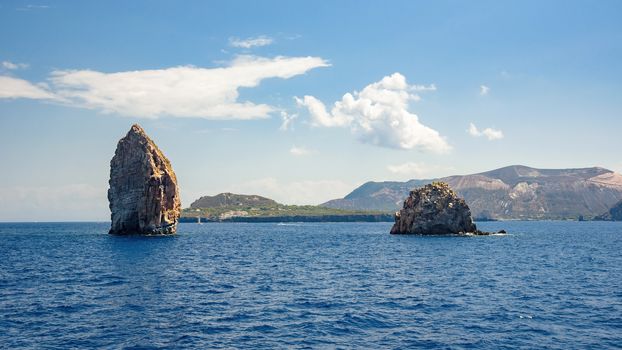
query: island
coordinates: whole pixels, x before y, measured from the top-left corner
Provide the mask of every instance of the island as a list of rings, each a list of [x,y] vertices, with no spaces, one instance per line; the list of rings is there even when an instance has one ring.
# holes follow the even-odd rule
[[[169,161],[162,152],[138,124],[134,124],[125,136],[119,141],[113,158],[110,163],[110,175],[108,196],[111,213],[111,227],[109,233],[119,235],[166,235],[175,234],[181,206],[176,176]]]
[[[203,196],[192,203],[190,207],[182,210],[180,222],[389,222],[393,221],[393,214],[385,211],[353,210],[336,209],[310,205],[288,205],[279,203],[263,196],[228,193],[221,193],[214,196]]]
[[[443,235],[447,234],[462,235],[487,235],[491,233],[478,230],[473,222],[470,210],[464,199],[458,197],[448,184],[443,182],[433,182],[422,187],[412,190],[404,201],[403,208],[395,214],[395,223],[390,232],[392,234]]]

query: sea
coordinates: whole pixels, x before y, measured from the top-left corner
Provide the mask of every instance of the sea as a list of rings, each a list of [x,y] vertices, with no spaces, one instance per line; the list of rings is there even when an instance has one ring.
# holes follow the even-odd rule
[[[319,349],[622,349],[622,222],[512,221],[478,223],[478,228],[489,231],[507,230],[508,234],[476,237],[389,235],[391,223],[232,223],[180,224],[177,235],[170,237],[123,237],[107,235],[109,223],[0,223],[0,347],[6,349],[174,349],[178,348]]]

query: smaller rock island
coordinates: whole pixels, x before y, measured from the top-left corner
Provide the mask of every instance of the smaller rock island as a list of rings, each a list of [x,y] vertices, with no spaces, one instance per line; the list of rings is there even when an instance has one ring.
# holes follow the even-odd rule
[[[395,223],[391,230],[390,234],[409,234],[432,235],[455,234],[465,234],[486,235],[491,233],[479,231],[473,222],[470,210],[464,199],[458,197],[448,184],[443,182],[435,182],[411,191],[409,195],[404,201],[403,208],[395,214]]]
[[[138,124],[134,124],[126,135],[118,143],[115,154],[110,163],[110,175],[108,195],[112,223],[109,233],[120,235],[163,235],[175,233],[181,210],[179,191],[175,174],[169,161],[155,144]]]

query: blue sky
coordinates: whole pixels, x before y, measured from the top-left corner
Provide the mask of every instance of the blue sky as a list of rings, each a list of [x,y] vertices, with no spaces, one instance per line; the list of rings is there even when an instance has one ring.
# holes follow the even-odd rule
[[[141,124],[171,160],[180,182],[183,205],[189,205],[196,197],[228,191],[266,195],[284,203],[316,204],[342,196],[368,180],[401,180],[473,173],[513,164],[550,168],[600,166],[621,172],[622,120],[622,4],[618,1],[330,1],[322,2],[280,1],[248,2],[66,1],[3,1],[0,5],[0,163],[0,220],[106,220],[109,214],[106,197],[109,163],[117,142],[135,121]]]

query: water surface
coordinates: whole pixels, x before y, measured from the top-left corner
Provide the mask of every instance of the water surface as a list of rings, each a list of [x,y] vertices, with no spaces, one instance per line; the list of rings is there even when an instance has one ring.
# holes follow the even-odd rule
[[[388,235],[391,223],[217,224],[181,224],[176,237],[119,237],[107,235],[108,223],[42,223],[0,224],[0,347],[7,348],[285,348],[544,348],[560,349],[615,348],[622,347],[622,223],[600,222],[489,222],[478,224],[484,230],[506,229],[511,235],[482,237],[432,237]]]

